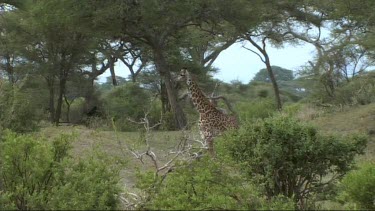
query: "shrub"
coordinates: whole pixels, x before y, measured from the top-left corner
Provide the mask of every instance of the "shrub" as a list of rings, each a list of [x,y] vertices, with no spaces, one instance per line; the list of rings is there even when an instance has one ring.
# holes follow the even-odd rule
[[[40,103],[38,99],[35,95],[33,91],[29,89],[19,89],[16,85],[12,86],[10,84],[6,84],[1,87],[0,93],[0,124],[3,128],[7,128],[17,132],[29,132],[34,131],[38,129],[38,123],[43,117]]]
[[[357,135],[345,138],[331,135],[326,136],[320,135],[316,129],[310,126],[297,121],[293,118],[280,115],[263,120],[259,120],[254,123],[247,123],[237,131],[229,132],[217,142],[219,148],[230,155],[233,160],[239,162],[243,167],[244,171],[258,183],[263,186],[268,197],[276,196],[280,194],[293,199],[299,204],[300,208],[306,208],[307,198],[314,193],[319,193],[331,183],[351,169],[354,157],[358,154],[363,152],[367,140],[365,136]],[[326,182],[322,182],[323,177]]]
[[[181,163],[175,167],[173,172],[169,173],[165,179],[159,178],[158,182],[154,183],[153,174],[144,174],[139,182],[141,188],[146,189],[152,194],[144,205],[145,209],[160,209],[164,210],[168,209],[177,210],[197,210],[206,209],[215,210],[224,209],[228,210],[241,209],[292,209],[293,205],[288,199],[281,197],[275,197],[268,201],[259,194],[259,190],[253,185],[240,176],[236,170],[218,160],[213,160],[209,157],[203,157],[190,163],[185,162]],[[155,187],[151,189],[147,187]]]
[[[135,121],[138,121],[145,116],[145,112],[150,111],[151,116],[148,116],[151,126],[160,119],[160,112],[153,111],[161,108],[159,108],[153,104],[151,102],[149,93],[144,89],[139,86],[139,84],[129,82],[124,85],[116,87],[104,96],[104,102],[108,119],[114,118],[115,123],[118,130],[123,131],[134,131],[143,126],[133,123],[127,120],[129,118]],[[153,115],[157,115],[156,117]]]
[[[265,89],[262,89],[258,91],[257,96],[261,98],[267,98],[269,95],[269,90]]]
[[[351,78],[350,81],[343,81],[339,83],[337,87],[335,87],[334,92],[329,96],[326,91],[323,90],[323,88],[318,86],[315,91],[315,93],[313,97],[324,103],[331,103],[337,105],[364,105],[369,104],[375,101],[375,71],[371,71],[367,72],[364,72],[356,76]]]
[[[163,114],[162,123],[161,129],[164,130],[168,131],[175,130],[176,128],[175,120],[174,115],[172,112],[167,112]]]
[[[0,143],[0,188],[1,195],[0,200],[4,209],[11,209],[15,208],[24,210],[35,209],[113,209],[117,207],[117,195],[120,191],[116,184],[119,182],[118,170],[118,166],[113,164],[103,155],[94,154],[83,160],[76,162],[69,156],[70,143],[73,139],[73,135],[61,135],[50,142],[44,138],[36,137],[29,135],[19,135],[6,131]]]
[[[356,205],[356,209],[375,209],[375,163],[369,163],[361,164],[358,170],[354,170],[352,171],[344,177],[339,186],[340,191],[339,200],[343,203],[353,203]]]
[[[241,122],[251,121],[255,119],[261,118],[266,118],[272,116],[275,112],[277,110],[273,99],[261,99],[261,100],[250,102],[242,102],[237,104],[236,107],[237,112],[238,110],[238,115],[240,118]]]
[[[338,104],[349,105],[365,105],[370,103],[375,102],[375,84],[374,80],[375,76],[375,72],[370,72],[370,73],[353,78],[350,82],[343,85],[337,88],[334,103]]]

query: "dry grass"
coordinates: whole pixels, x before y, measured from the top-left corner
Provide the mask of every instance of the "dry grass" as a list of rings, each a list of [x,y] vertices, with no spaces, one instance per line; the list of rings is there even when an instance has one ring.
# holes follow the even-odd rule
[[[73,148],[72,152],[73,156],[79,158],[94,148],[98,147],[113,156],[120,156],[120,158],[126,160],[128,164],[121,174],[126,191],[137,192],[134,186],[137,180],[135,172],[138,170],[145,171],[154,169],[152,163],[146,156],[144,165],[127,150],[129,148],[140,152],[145,150],[146,146],[144,142],[144,134],[137,132],[121,132],[94,130],[81,126],[61,126],[59,127],[49,126],[42,129],[39,134],[48,137],[53,137],[62,133],[75,133],[78,137],[73,144]],[[296,115],[301,120],[312,123],[324,133],[336,133],[344,135],[359,132],[369,134],[370,139],[364,155],[358,157],[357,162],[368,161],[375,161],[375,103],[369,105],[340,109],[334,112],[320,109],[309,105],[304,105]],[[152,150],[156,154],[161,165],[170,159],[172,155],[168,152],[174,150],[184,136],[184,133],[179,131],[173,131],[169,132],[151,132],[149,139],[149,144]],[[319,203],[324,208],[333,209],[342,208],[340,204],[329,201]],[[194,131],[184,132],[197,139],[199,136],[196,128]]]
[[[339,132],[345,134],[355,132],[362,132],[370,134],[375,130],[375,104],[370,104],[368,105],[358,106],[342,109],[344,110],[332,113],[328,113],[312,120],[311,122],[323,131],[332,132]]]
[[[43,128],[39,133],[39,134],[48,138],[52,138],[62,133],[72,133],[76,135],[76,139],[73,143],[72,156],[78,159],[83,157],[94,149],[98,148],[111,156],[115,156],[127,162],[126,168],[121,173],[122,180],[125,187],[125,189],[135,191],[134,186],[136,182],[136,174],[137,170],[143,171],[154,170],[153,162],[146,156],[143,158],[144,164],[132,154],[129,149],[139,152],[143,152],[146,151],[147,147],[144,141],[144,133],[138,132],[120,132],[95,130],[89,129],[83,126],[66,126],[52,127],[54,126]],[[149,144],[152,151],[156,154],[159,165],[163,165],[165,163],[173,156],[169,151],[173,151],[180,142],[184,135],[182,131],[176,131],[164,132],[154,131],[149,134]]]
[[[347,108],[343,109],[340,111],[330,113],[326,113],[310,121],[314,125],[318,128],[325,133],[334,133],[342,135],[346,135],[359,132],[360,133],[368,134],[370,139],[364,155],[359,157],[359,161],[365,160],[366,161],[375,161],[375,104],[368,104],[370,105],[365,105]]]

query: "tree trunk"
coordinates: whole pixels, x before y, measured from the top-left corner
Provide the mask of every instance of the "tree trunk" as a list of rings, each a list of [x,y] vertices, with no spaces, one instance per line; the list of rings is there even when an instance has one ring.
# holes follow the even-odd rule
[[[160,85],[161,89],[160,97],[162,105],[162,114],[166,114],[164,113],[169,112],[171,111],[171,107],[168,100],[167,89],[166,91],[165,83],[162,81]]]
[[[114,67],[115,59],[111,56],[109,59],[110,64],[109,68],[110,66],[110,70],[112,81],[113,86],[117,86],[118,84],[116,78]]]
[[[14,70],[12,64],[12,60],[9,54],[6,54],[5,57],[5,63],[6,61],[5,68],[6,73],[7,72],[9,81],[13,87],[13,85],[14,85],[16,81],[15,79]]]
[[[250,34],[246,39],[256,48],[257,48],[260,53],[264,56],[264,59],[262,59],[260,55],[254,51],[250,50],[254,53],[258,55],[261,59],[263,63],[265,63],[267,70],[273,86],[275,97],[276,102],[278,110],[281,111],[282,109],[282,105],[278,85],[273,73],[268,54],[266,50],[266,37],[262,39],[263,46],[264,47],[262,47],[255,42],[251,37]]]
[[[94,79],[89,79],[89,86],[88,84],[87,89],[84,98],[85,98],[85,102],[84,111],[86,113],[90,111],[94,106],[95,102],[94,97]]]
[[[66,120],[69,124],[70,122],[70,106],[71,104],[67,98],[65,94],[64,95],[64,99],[67,106]]]
[[[272,68],[270,64],[269,58],[267,53],[265,53],[264,57],[265,55],[265,59],[266,57],[265,61],[267,69],[268,72],[272,83],[275,95],[275,98],[277,105],[278,110],[282,111],[282,105],[281,101],[279,88],[276,80],[274,76]]]
[[[47,84],[49,91],[49,109],[50,117],[50,122],[53,123],[55,119],[55,112],[54,95],[55,92],[54,87],[54,83],[53,79],[49,78],[46,78]]]
[[[64,93],[65,95],[66,82],[67,80],[65,75],[62,75],[60,78],[59,88],[59,92],[57,104],[55,116],[55,120],[54,122],[58,127],[59,123],[61,115],[63,99]]]
[[[165,86],[167,93],[169,103],[171,107],[171,109],[174,115],[176,125],[178,129],[182,129],[186,128],[187,124],[187,121],[184,113],[181,107],[178,103],[176,90],[173,87],[170,72],[168,68],[167,64],[161,50],[159,49],[154,49],[154,60],[156,68],[165,84]]]

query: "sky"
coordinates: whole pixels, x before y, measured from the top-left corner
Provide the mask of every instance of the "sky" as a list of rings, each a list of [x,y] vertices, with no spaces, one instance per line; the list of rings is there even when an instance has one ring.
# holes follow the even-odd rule
[[[238,80],[244,83],[248,83],[255,75],[259,70],[265,68],[265,65],[256,54],[242,47],[242,43],[236,43],[221,53],[212,65],[219,68],[219,72],[214,75],[214,78],[217,78],[225,82],[229,82],[233,80]],[[295,72],[302,66],[307,64],[308,61],[313,59],[315,48],[311,45],[306,45],[296,46],[286,45],[281,49],[277,49],[270,46],[266,47],[270,60],[271,65],[275,65],[284,68],[289,69]],[[245,46],[250,49],[250,44]]]
[[[259,57],[250,51],[242,47],[242,43],[236,43],[222,52],[212,65],[220,70],[212,76],[214,77],[228,83],[234,80],[238,80],[246,84],[252,79],[259,70],[265,68],[265,64],[261,61]],[[286,45],[281,49],[277,49],[268,45],[266,49],[269,55],[271,64],[292,70],[295,72],[302,66],[307,64],[307,62],[313,58],[315,50],[313,46],[308,44],[297,46]],[[117,62],[115,67],[116,75],[126,77],[129,75],[129,71],[123,63]],[[110,76],[110,73],[108,69],[104,74],[99,77],[99,82],[104,82],[106,77]],[[250,44],[245,47],[250,48]]]

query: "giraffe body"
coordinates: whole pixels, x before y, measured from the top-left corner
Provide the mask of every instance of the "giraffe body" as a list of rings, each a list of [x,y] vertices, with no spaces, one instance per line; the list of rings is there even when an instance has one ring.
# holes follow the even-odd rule
[[[197,83],[194,81],[189,73],[186,69],[181,69],[180,80],[185,79],[194,105],[199,113],[199,127],[202,138],[206,141],[210,153],[214,155],[213,142],[213,138],[219,135],[224,131],[233,128],[237,128],[238,124],[237,120],[235,116],[229,115],[224,113],[220,110],[215,107],[207,98],[199,87]]]

